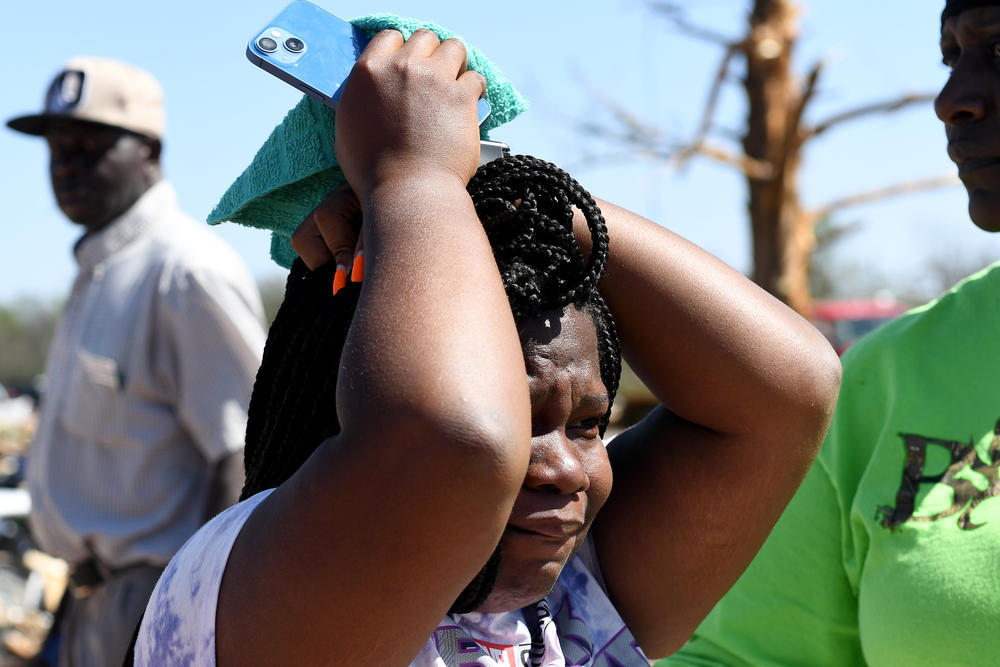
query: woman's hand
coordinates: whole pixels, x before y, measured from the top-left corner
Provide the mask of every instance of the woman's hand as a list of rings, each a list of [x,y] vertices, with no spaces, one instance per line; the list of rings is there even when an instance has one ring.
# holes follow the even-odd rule
[[[360,279],[359,257],[363,257],[362,207],[350,183],[366,194],[376,183],[388,179],[426,179],[437,187],[452,179],[464,188],[478,166],[478,127],[475,104],[486,88],[482,75],[465,70],[466,54],[464,45],[454,38],[442,42],[429,30],[417,30],[405,44],[399,31],[389,30],[377,34],[358,61],[348,81],[338,109],[336,128],[337,158],[349,181],[339,185],[308,215],[291,237],[292,247],[311,270],[335,258],[337,265],[334,290],[344,285],[349,270],[354,281]]]
[[[479,136],[475,101],[485,92],[486,81],[480,74],[466,70],[466,49],[458,39],[441,40],[430,30],[416,30],[405,43],[399,31],[387,30],[377,34],[362,53],[345,85],[344,92],[338,106],[336,128],[336,151],[338,160],[348,180],[363,202],[376,184],[385,180],[419,178],[439,182],[451,180],[465,187],[478,166]]]
[[[291,246],[311,271],[334,259],[337,266],[334,282],[334,293],[346,283],[349,268],[354,267],[363,251],[363,236],[360,231],[362,223],[362,210],[358,198],[345,180],[335,188],[303,221],[291,236]],[[352,280],[360,281],[360,271],[352,271]]]

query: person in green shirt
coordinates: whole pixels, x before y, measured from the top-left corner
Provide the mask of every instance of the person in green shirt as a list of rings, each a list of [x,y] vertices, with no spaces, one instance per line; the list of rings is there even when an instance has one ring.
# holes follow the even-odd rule
[[[661,665],[980,665],[1000,662],[1000,500],[1000,393],[995,389],[1000,373],[1000,263],[971,276],[936,301],[915,310],[859,342],[844,357],[844,380],[832,427],[811,471],[756,559],[679,653]],[[935,102],[936,113],[946,126],[948,151],[968,192],[970,218],[980,229],[1000,232],[1000,0],[949,0],[942,15],[941,52],[951,75]]]

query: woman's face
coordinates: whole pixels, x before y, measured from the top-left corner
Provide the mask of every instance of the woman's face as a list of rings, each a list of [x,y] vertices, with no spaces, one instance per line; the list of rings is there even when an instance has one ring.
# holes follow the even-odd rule
[[[521,334],[532,409],[531,457],[525,480],[503,534],[500,566],[495,588],[479,611],[492,612],[516,609],[538,601],[550,591],[563,567],[582,543],[595,516],[608,497],[612,482],[611,469],[598,426],[608,407],[608,393],[601,378],[596,332],[590,316],[570,305],[564,312],[553,311],[521,327]]]
[[[958,165],[958,173],[969,194],[969,212],[974,224],[987,231],[1000,231],[1000,56],[997,39],[1000,34],[1000,6],[968,9],[947,19],[942,27],[941,46],[943,62],[950,70],[949,79],[938,96],[935,105],[937,115],[944,122],[948,141],[948,156]]]

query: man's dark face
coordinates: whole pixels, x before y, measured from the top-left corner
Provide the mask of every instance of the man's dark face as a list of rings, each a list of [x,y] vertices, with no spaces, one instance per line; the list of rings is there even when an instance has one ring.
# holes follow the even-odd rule
[[[968,191],[970,216],[975,224],[986,231],[1000,231],[1000,6],[969,9],[948,19],[942,27],[941,48],[944,63],[952,71],[935,104],[936,114],[945,123],[949,156],[958,166],[959,176]]]
[[[158,178],[158,142],[120,129],[82,121],[58,120],[51,123],[45,134],[50,152],[50,174],[54,193],[60,208],[69,219],[87,228],[88,232],[98,231],[127,210]]]

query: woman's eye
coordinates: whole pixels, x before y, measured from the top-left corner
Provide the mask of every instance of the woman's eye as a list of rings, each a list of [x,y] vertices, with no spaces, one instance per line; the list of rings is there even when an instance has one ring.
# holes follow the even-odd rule
[[[573,429],[587,437],[599,437],[600,417],[595,417],[580,421]]]

